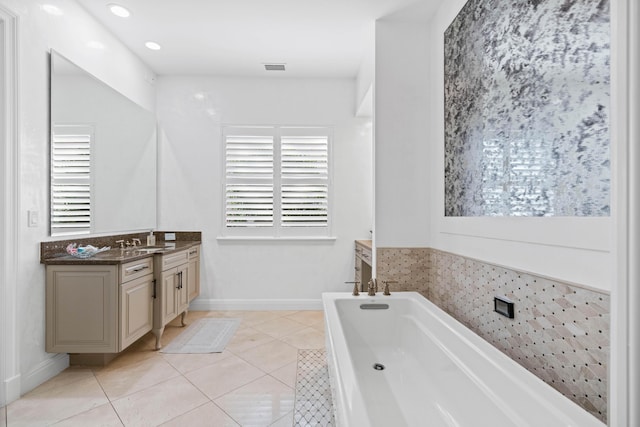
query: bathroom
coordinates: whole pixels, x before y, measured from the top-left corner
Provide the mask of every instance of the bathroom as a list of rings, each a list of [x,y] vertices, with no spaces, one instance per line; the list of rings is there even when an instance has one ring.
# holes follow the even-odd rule
[[[632,261],[636,250],[637,190],[635,177],[637,126],[630,118],[637,114],[637,83],[630,76],[638,75],[638,20],[638,5],[633,1],[611,0],[612,77],[611,122],[611,216],[538,218],[444,217],[443,113],[442,84],[443,56],[442,35],[466,1],[396,1],[406,9],[383,18],[367,29],[369,44],[361,51],[361,63],[350,77],[320,76],[297,78],[261,74],[253,76],[179,72],[157,74],[74,1],[1,0],[5,79],[12,77],[18,83],[3,90],[4,129],[8,143],[4,149],[2,258],[0,341],[1,403],[11,402],[57,374],[66,364],[64,356],[44,352],[44,271],[39,262],[38,246],[49,237],[49,51],[53,48],[158,115],[157,194],[142,195],[156,218],[149,228],[202,231],[203,259],[201,274],[203,289],[191,310],[319,310],[321,292],[349,291],[353,273],[353,240],[374,237],[379,267],[387,265],[397,249],[428,248],[610,293],[611,335],[609,378],[609,426],[637,425],[633,404],[638,386],[627,378],[637,378],[637,340],[637,314],[628,308],[637,305],[637,268]],[[333,126],[331,235],[307,240],[292,238],[246,240],[223,234],[222,125]],[[56,5],[64,15],[45,13],[44,4]],[[104,49],[85,47],[89,41],[102,41]],[[287,62],[286,58],[263,58],[256,65],[269,61]],[[9,50],[17,34],[17,52]]]

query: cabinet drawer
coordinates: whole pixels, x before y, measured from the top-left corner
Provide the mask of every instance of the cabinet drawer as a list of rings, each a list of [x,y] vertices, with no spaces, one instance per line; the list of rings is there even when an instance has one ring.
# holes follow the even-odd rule
[[[200,245],[192,247],[188,251],[188,257],[190,260],[194,258],[196,258],[200,256]]]
[[[149,255],[149,257],[135,261],[127,263],[121,265],[120,274],[120,282],[124,283],[137,278],[153,273],[153,257]]]
[[[161,264],[162,271],[181,265],[188,262],[189,254],[189,250],[184,250],[179,252],[168,254],[162,255],[162,266]]]

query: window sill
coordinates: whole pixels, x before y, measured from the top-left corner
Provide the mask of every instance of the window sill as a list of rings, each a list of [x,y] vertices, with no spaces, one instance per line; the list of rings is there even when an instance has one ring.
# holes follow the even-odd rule
[[[215,240],[222,242],[254,241],[265,242],[331,242],[336,241],[337,237],[327,236],[287,236],[283,237],[263,236],[218,236]]]

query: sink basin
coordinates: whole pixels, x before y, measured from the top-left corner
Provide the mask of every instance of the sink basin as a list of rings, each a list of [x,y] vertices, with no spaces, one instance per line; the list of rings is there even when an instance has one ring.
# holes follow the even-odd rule
[[[155,246],[152,246],[148,247],[137,247],[133,250],[140,252],[147,253],[152,253],[164,250],[165,248],[163,247]]]

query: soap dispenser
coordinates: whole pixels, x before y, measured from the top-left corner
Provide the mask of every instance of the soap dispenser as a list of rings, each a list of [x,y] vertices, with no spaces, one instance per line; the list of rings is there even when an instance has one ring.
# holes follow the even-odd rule
[[[154,235],[152,229],[147,237],[147,246],[154,246],[156,242],[156,236]]]

